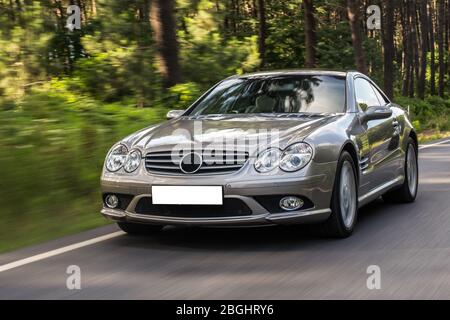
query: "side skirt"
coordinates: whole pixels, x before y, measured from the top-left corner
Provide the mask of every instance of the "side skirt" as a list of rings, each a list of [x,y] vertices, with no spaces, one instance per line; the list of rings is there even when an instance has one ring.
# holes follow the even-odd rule
[[[376,199],[390,189],[394,187],[402,184],[404,180],[404,176],[402,175],[398,177],[381,185],[365,194],[365,195],[358,197],[359,207],[361,207],[370,202]]]

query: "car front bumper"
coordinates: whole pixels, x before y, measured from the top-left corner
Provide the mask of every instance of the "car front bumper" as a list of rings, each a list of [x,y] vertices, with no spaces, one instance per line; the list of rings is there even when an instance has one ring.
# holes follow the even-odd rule
[[[268,175],[251,175],[240,172],[235,174],[211,177],[205,176],[192,177],[180,176],[158,176],[142,171],[133,176],[119,175],[104,173],[101,180],[102,194],[122,194],[131,195],[132,199],[124,209],[111,209],[104,206],[101,212],[104,216],[115,221],[123,221],[164,225],[230,226],[251,226],[285,224],[298,224],[319,222],[328,219],[331,213],[330,207],[331,195],[333,187],[336,163],[317,164],[313,162],[308,168],[295,174]],[[249,215],[211,217],[181,216],[172,216],[153,214],[144,214],[136,212],[136,207],[142,198],[151,198],[152,194],[151,185],[222,185],[224,199],[237,199],[243,202],[251,211]],[[280,207],[279,211],[268,210],[255,198],[269,195],[298,195],[311,201],[312,205],[308,209],[293,211],[283,211]]]

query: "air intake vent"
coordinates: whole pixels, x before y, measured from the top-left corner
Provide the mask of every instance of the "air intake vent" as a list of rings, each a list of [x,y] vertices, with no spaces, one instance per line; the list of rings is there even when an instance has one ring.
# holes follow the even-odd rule
[[[145,197],[140,199],[134,211],[139,214],[172,217],[206,218],[207,217],[231,217],[251,215],[252,211],[244,202],[239,199],[231,198],[225,198],[223,204],[224,205],[158,205],[152,204],[152,201],[150,197]]]

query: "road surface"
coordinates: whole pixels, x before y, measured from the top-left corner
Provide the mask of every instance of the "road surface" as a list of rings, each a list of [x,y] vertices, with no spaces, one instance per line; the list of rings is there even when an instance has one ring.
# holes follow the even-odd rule
[[[420,187],[418,199],[414,204],[389,205],[379,200],[361,210],[357,227],[352,237],[342,240],[322,239],[297,228],[200,229],[196,228],[169,228],[158,235],[146,237],[132,237],[124,235],[113,225],[6,254],[0,256],[0,299],[255,299],[442,299],[450,299],[450,141],[420,149]],[[67,269],[72,264],[81,269],[81,290],[69,290],[66,285]],[[372,265],[379,266],[381,273],[381,289],[367,289],[367,268]]]

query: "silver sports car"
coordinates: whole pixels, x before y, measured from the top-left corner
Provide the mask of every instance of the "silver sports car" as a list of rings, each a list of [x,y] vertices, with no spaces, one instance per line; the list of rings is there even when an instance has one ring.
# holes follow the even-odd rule
[[[131,234],[155,232],[167,225],[230,226],[246,226],[314,223],[321,232],[329,236],[346,237],[352,233],[357,219],[358,208],[381,196],[388,201],[411,202],[415,200],[418,188],[418,145],[416,133],[405,111],[389,99],[371,79],[358,72],[346,72],[291,70],[257,73],[230,77],[215,85],[186,110],[176,110],[168,113],[166,122],[140,130],[115,144],[107,155],[101,179],[103,202],[102,214],[118,223],[121,229]]]

